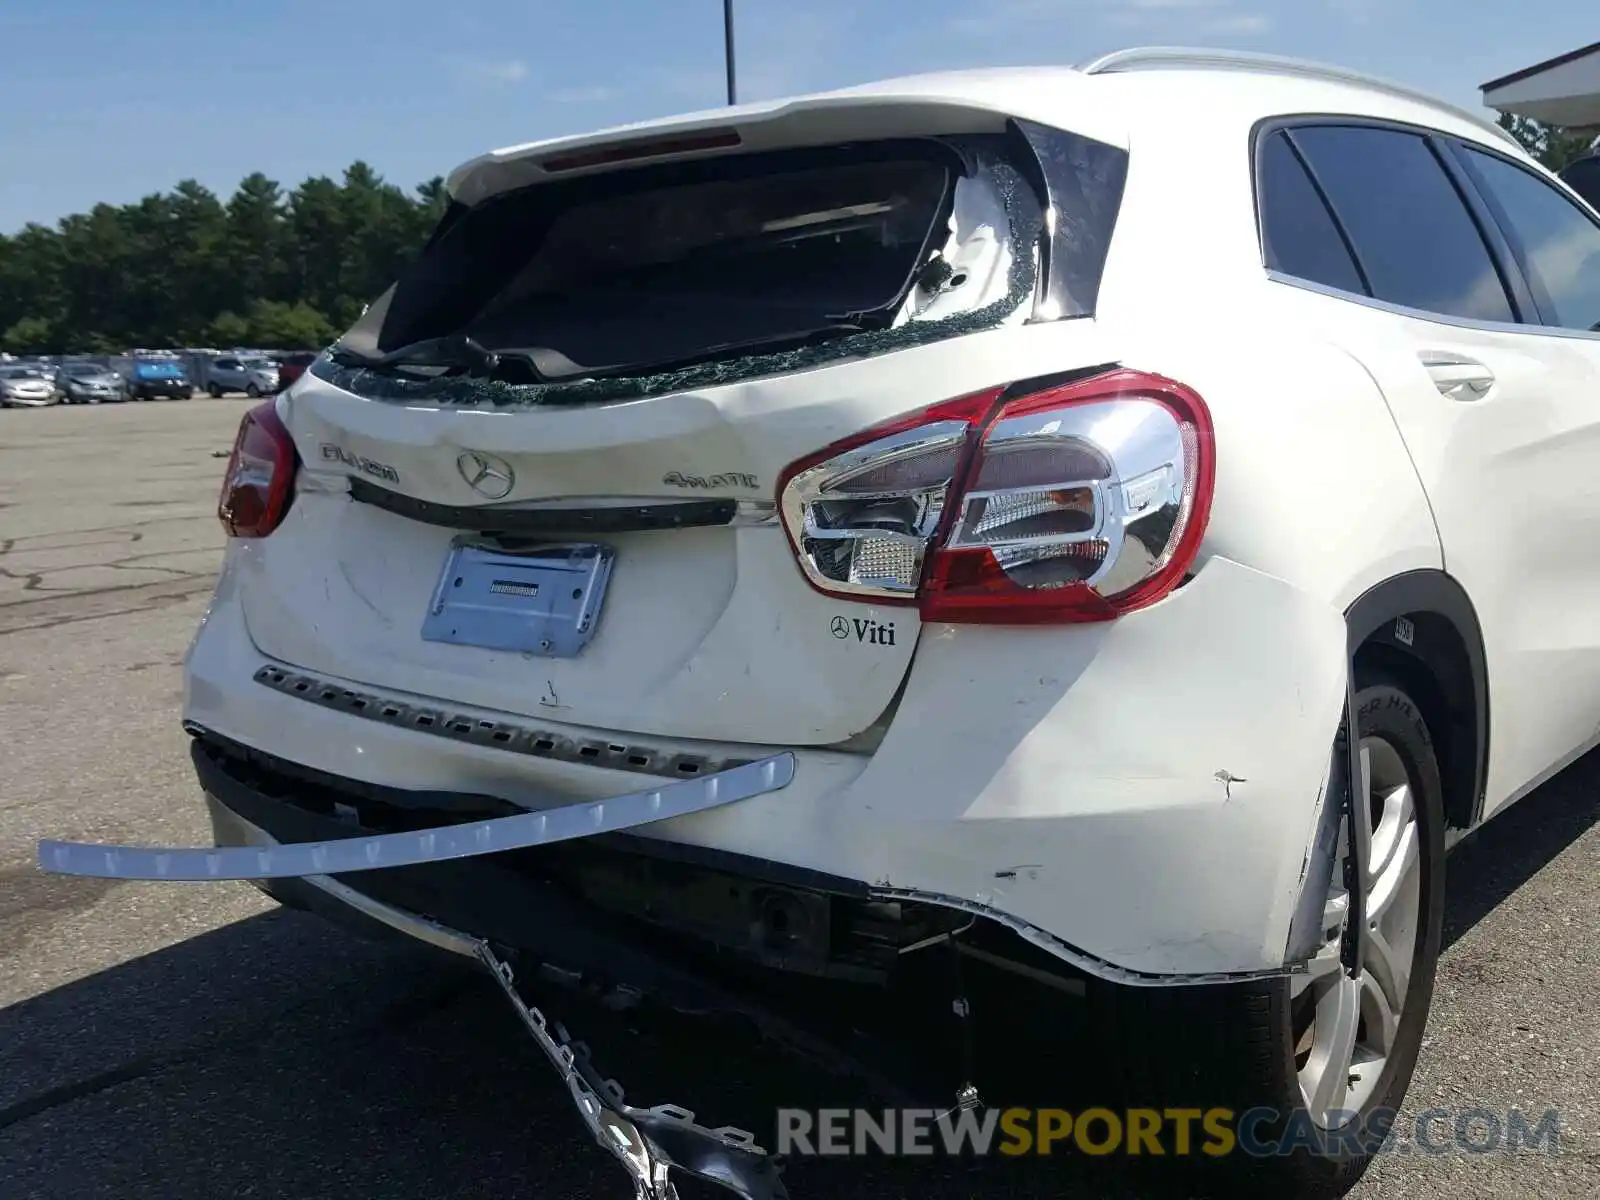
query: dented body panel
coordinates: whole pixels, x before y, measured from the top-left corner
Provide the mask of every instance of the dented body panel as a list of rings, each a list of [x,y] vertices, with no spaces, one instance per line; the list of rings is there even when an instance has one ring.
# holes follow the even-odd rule
[[[780,791],[637,829],[646,835],[802,867],[1012,917],[1059,957],[1112,979],[1250,973],[1280,969],[1344,695],[1345,629],[1340,611],[1268,575],[1214,557],[1186,587],[1160,605],[1114,623],[1063,630],[924,628],[900,711],[874,755],[796,749],[794,780]],[[239,564],[235,553],[189,656],[186,721],[331,775],[384,785],[493,794],[535,809],[636,792],[639,777],[618,770],[540,759],[341,714],[251,681],[266,660],[245,631],[238,600]],[[725,755],[740,748],[704,742],[694,748]]]

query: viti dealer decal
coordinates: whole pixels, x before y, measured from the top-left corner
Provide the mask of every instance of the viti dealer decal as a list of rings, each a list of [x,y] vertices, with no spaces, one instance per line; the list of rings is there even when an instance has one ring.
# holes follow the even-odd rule
[[[852,641],[862,644],[891,647],[896,646],[894,622],[883,623],[863,618],[847,618],[839,614],[833,618],[830,627],[833,637],[842,641]]]

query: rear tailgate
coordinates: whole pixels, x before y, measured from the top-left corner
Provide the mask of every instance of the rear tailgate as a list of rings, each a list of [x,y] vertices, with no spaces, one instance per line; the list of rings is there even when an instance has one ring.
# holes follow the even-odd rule
[[[1078,172],[1070,194],[1080,198],[1108,179],[1116,194],[1072,224],[1079,241],[1040,253],[1040,203],[1019,246],[1015,188],[955,167],[942,209],[917,168],[881,172],[882,147],[797,162],[784,188],[750,188],[752,155],[728,156],[731,190],[702,159],[688,176],[637,174],[693,204],[578,189],[572,211],[536,197],[517,220],[448,216],[409,285],[403,279],[344,340],[367,356],[464,333],[510,359],[532,344],[539,385],[428,375],[393,384],[392,369],[314,366],[277,403],[303,463],[288,519],[267,539],[238,543],[244,612],[262,652],[292,667],[410,696],[605,729],[676,738],[802,745],[838,744],[871,727],[894,701],[920,634],[916,607],[873,596],[828,597],[810,584],[775,512],[779,478],[792,463],[890,418],[1011,381],[1115,360],[1089,313],[1121,187],[1121,152],[1077,140],[1052,166]],[[685,358],[690,373],[645,380],[631,400],[577,403],[560,391],[629,378],[627,363]],[[910,125],[945,120],[983,136],[980,117],[923,100],[900,107]],[[862,165],[893,183],[884,203],[850,203]],[[808,332],[754,370],[748,339]],[[926,129],[897,129],[876,100],[871,122],[899,147]],[[441,262],[451,236],[476,259],[503,254],[514,263]],[[818,133],[785,107],[771,117],[794,139]],[[852,125],[837,100],[816,108],[824,126]],[[988,125],[1027,151],[1018,130],[991,112]],[[1041,301],[1072,320],[1029,322]],[[1080,289],[1093,276],[1086,298],[1052,287],[1057,277]],[[925,289],[923,265],[944,259]],[[934,337],[901,336],[919,321]],[[429,315],[435,294],[451,322]]]
[[[280,401],[305,465],[288,519],[270,538],[241,544],[242,595],[251,636],[263,653],[292,666],[398,692],[599,728],[671,737],[801,745],[838,743],[869,727],[890,705],[911,660],[920,627],[914,607],[833,599],[811,589],[776,522],[573,536],[611,546],[617,556],[591,641],[573,657],[550,657],[424,640],[421,635],[455,536],[497,522],[491,515],[440,526],[349,495],[352,478],[450,509],[487,509],[457,468],[460,454],[481,451],[511,467],[517,498],[634,496],[658,505],[688,498],[771,501],[775,479],[789,462],[900,413],[1016,378],[1115,358],[1091,321],[1000,330],[880,359],[603,408],[499,413],[422,410],[364,401],[308,376]],[[694,482],[686,487],[662,484],[670,475]]]

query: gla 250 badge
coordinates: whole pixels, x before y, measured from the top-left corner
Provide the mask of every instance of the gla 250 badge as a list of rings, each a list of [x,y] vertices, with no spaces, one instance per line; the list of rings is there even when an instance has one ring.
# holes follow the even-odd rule
[[[857,643],[890,647],[895,646],[895,626],[892,622],[883,623],[861,618],[848,618],[841,615],[834,617],[830,625],[831,634],[838,640],[848,640],[853,637]]]
[[[336,444],[324,443],[319,447],[324,460],[338,462],[367,475],[393,483],[398,481],[398,473],[392,466],[354,454]]]

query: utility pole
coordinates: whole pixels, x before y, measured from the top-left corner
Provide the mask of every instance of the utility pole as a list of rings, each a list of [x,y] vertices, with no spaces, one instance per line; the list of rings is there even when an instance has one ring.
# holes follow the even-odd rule
[[[724,17],[727,105],[732,106],[737,104],[735,55],[735,44],[733,0],[723,0]]]

